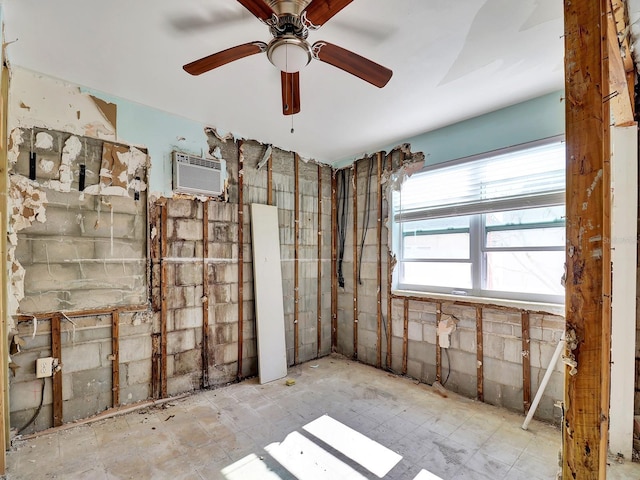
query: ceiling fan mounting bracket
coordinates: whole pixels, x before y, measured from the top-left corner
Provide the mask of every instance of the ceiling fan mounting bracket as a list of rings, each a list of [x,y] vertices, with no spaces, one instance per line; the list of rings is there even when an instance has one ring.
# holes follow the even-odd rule
[[[300,16],[287,14],[278,17],[274,14],[273,18],[268,22],[267,22],[270,27],[271,34],[276,38],[291,35],[302,39],[306,39],[309,33],[308,29],[301,20]]]

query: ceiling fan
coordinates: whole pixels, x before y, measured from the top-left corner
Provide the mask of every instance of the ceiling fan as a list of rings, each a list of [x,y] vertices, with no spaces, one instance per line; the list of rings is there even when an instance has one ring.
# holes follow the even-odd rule
[[[354,0],[237,0],[250,12],[269,27],[273,38],[269,43],[255,41],[236,46],[199,59],[183,66],[184,70],[193,75],[199,75],[241,58],[265,52],[271,63],[281,70],[283,115],[292,115],[300,112],[299,73],[313,58],[334,66],[380,88],[384,87],[393,75],[391,70],[346,49],[324,41],[318,41],[311,45],[307,42],[309,30],[316,30]]]

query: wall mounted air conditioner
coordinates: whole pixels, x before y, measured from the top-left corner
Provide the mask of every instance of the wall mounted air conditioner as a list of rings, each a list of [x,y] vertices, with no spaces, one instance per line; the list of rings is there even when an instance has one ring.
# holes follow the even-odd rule
[[[179,152],[173,152],[173,188],[176,192],[210,196],[217,196],[222,194],[226,177],[226,162],[222,160],[207,159],[193,156]]]

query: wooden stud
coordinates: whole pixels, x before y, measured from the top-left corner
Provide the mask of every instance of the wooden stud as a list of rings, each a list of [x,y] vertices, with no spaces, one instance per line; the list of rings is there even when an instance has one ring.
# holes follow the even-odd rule
[[[209,302],[208,298],[209,292],[208,275],[209,239],[209,201],[208,199],[203,202],[203,275],[202,279],[203,285],[202,310],[203,317],[202,334],[201,361],[202,365],[201,384],[201,388],[208,388],[209,384],[208,372],[209,368]]]
[[[161,372],[162,364],[161,360],[162,356],[161,347],[161,333],[152,333],[151,340],[152,344],[151,347],[152,353],[151,376],[151,397],[158,400],[161,396]]]
[[[523,380],[523,407],[525,415],[527,414],[531,405],[531,374],[530,351],[530,317],[528,312],[524,311],[521,314],[522,346],[522,358]]]
[[[161,234],[160,243],[161,281],[161,320],[160,345],[161,351],[160,388],[160,394],[161,398],[167,397],[167,306],[168,286],[167,263],[166,265],[167,251],[167,207],[164,203],[161,207]]]
[[[356,161],[353,165],[353,183],[352,187],[353,193],[353,358],[358,359],[358,234],[358,200],[357,196],[358,192],[358,162]]]
[[[611,270],[608,251],[610,244],[605,225],[609,222],[610,202],[607,182],[609,178],[609,108],[608,95],[609,77],[607,60],[608,38],[606,17],[609,0],[598,2],[564,2],[565,69],[567,166],[566,211],[567,234],[566,315],[567,355],[577,363],[577,372],[570,373],[568,368],[565,377],[565,404],[563,428],[562,480],[593,480],[605,477],[608,434],[608,389],[610,373],[608,362],[610,331],[610,299],[609,282]]]
[[[442,355],[439,339],[439,326],[441,318],[441,313],[442,305],[439,301],[436,304],[436,337],[435,341],[436,361],[436,381],[442,385]]]
[[[267,204],[271,206],[273,205],[273,185],[272,174],[273,166],[272,168],[273,162],[273,157],[272,153],[269,157],[267,164]]]
[[[237,380],[243,379],[243,345],[244,341],[243,337],[244,329],[244,238],[244,174],[243,170],[244,166],[244,160],[243,141],[239,139],[238,144],[238,352],[237,357],[238,357]]]
[[[63,408],[62,385],[62,369],[53,372],[52,383],[53,409],[53,426],[57,427],[63,424]],[[61,320],[62,314],[58,313],[53,316],[51,320],[51,339],[52,357],[58,360],[60,366],[64,368],[62,360],[61,331]]]
[[[479,401],[484,401],[484,381],[483,366],[484,362],[483,345],[483,314],[482,307],[476,306],[476,335],[477,357],[477,397]]]
[[[332,171],[331,174],[331,351],[335,352],[337,348],[337,307],[338,291],[337,268],[337,180],[336,171]]]
[[[297,154],[294,154],[294,326],[294,364],[299,364],[299,241],[300,229],[299,225],[300,221],[299,167],[299,158]]]
[[[104,308],[76,311],[65,311],[65,315],[70,318],[106,315],[111,315],[116,308],[112,307]],[[45,312],[30,314],[22,314],[17,317],[17,322],[31,322],[35,316],[37,320],[44,320],[53,318],[53,316],[60,313],[58,310],[54,312]],[[117,307],[118,312],[141,312],[148,311],[148,305],[132,305],[130,306],[125,306]]]
[[[387,242],[387,354],[386,365],[389,370],[392,365],[392,336],[393,332],[392,325],[392,301],[393,263],[394,258],[393,258],[391,250],[391,245]],[[388,156],[388,170],[390,174],[392,171],[392,161],[393,157],[391,152]],[[389,205],[389,198],[387,201]]]
[[[409,306],[409,300],[405,298],[403,306],[404,306],[403,315],[403,347],[402,374],[406,374],[408,369],[408,328]]]
[[[377,363],[377,367],[381,369],[382,363],[382,188],[381,184],[382,168],[382,152],[378,152],[377,157],[377,173],[376,177],[377,193],[377,234],[376,238],[377,246]]]
[[[318,181],[317,222],[317,306],[317,323],[316,327],[317,333],[317,356],[320,356],[322,341],[322,169],[320,163],[317,166]]]
[[[635,124],[634,101],[634,94],[635,72],[632,55],[630,49],[624,12],[624,4],[622,0],[612,0],[608,3],[607,26],[607,55],[609,67],[609,87],[612,113],[614,121],[616,126],[630,126]],[[619,39],[618,35],[619,31],[622,35]],[[620,53],[624,51],[624,58]]]
[[[119,363],[119,310],[114,310],[111,315],[112,323],[112,407],[115,408],[120,405],[120,387],[119,380],[120,376]]]

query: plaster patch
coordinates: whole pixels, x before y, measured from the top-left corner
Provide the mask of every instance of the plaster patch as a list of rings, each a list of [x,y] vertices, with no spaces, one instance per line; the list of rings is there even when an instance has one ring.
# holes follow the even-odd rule
[[[11,131],[9,139],[9,148],[7,153],[8,159],[10,165],[14,165],[17,161],[19,154],[19,146],[23,143],[22,132],[20,128],[16,128]]]
[[[450,336],[456,329],[457,323],[457,319],[451,315],[442,315],[437,327],[438,335],[438,340],[440,348],[450,348]]]
[[[73,179],[73,173],[71,169],[71,163],[75,160],[82,149],[82,145],[77,136],[71,136],[66,140],[61,157],[61,161],[58,172],[58,180],[51,180],[45,183],[44,186],[62,192],[70,192]]]
[[[39,132],[36,136],[36,140],[35,147],[39,149],[47,150],[51,150],[53,147],[53,137],[46,132]]]
[[[40,168],[42,171],[46,173],[50,173],[53,169],[55,164],[53,161],[45,159],[41,159],[39,163]]]
[[[210,134],[214,135],[217,139],[224,143],[228,140],[234,139],[234,135],[232,133],[228,133],[220,134],[216,128],[210,127],[206,127],[205,130],[205,134]]]

